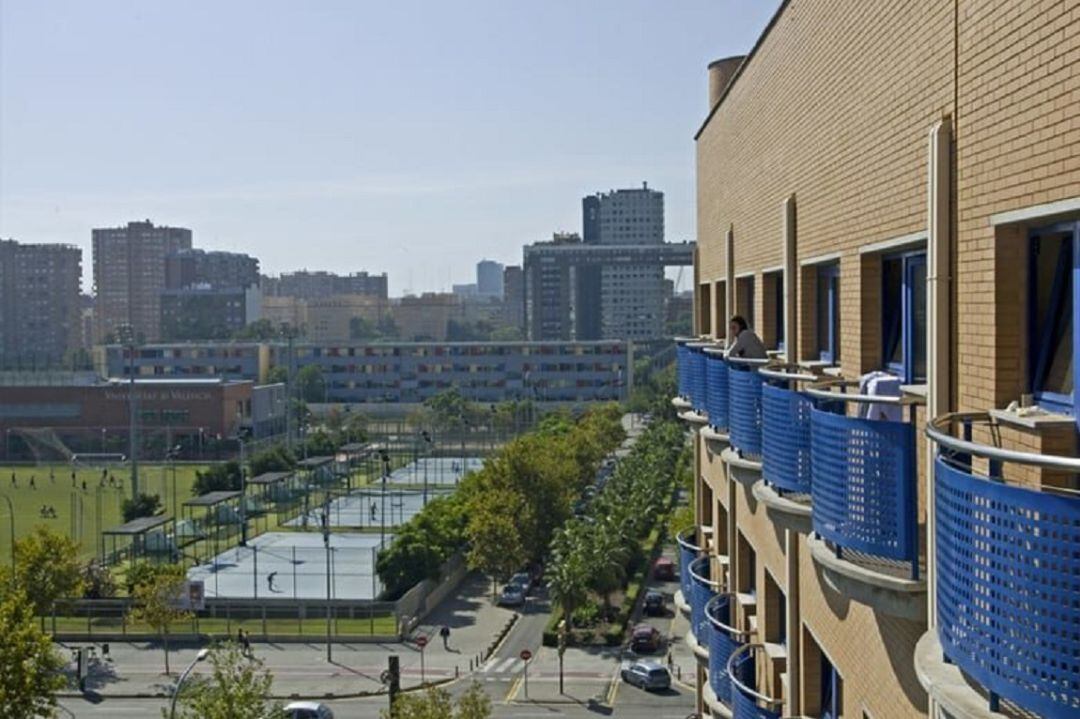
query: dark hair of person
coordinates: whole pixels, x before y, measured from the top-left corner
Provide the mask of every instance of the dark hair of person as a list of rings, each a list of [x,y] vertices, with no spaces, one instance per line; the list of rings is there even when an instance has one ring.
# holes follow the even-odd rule
[[[748,324],[746,320],[743,316],[739,315],[735,315],[731,317],[730,322],[738,326],[740,333],[748,328]]]

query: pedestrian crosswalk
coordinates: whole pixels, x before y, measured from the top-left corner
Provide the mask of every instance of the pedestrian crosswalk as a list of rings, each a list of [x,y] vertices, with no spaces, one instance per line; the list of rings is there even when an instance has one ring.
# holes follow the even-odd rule
[[[486,662],[479,670],[480,674],[496,676],[503,675],[513,675],[521,672],[525,662],[517,657],[493,657]]]

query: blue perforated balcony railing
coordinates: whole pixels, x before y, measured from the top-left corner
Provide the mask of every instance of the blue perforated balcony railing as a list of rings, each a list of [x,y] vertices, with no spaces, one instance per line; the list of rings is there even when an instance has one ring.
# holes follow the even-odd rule
[[[807,388],[804,392],[816,401],[817,407],[810,409],[812,529],[816,534],[830,544],[838,556],[849,550],[882,559],[909,563],[912,580],[919,577],[917,497],[917,479],[913,422],[866,419],[828,411],[833,408],[843,412],[847,404],[898,404],[900,413],[906,408],[900,399],[841,394],[824,389]]]
[[[810,494],[812,477],[811,466],[811,410],[814,402],[801,392],[769,381],[762,386],[762,476],[767,483],[780,490],[798,494]],[[762,370],[763,377],[773,374]]]
[[[985,689],[992,711],[999,711],[999,699],[1008,700],[1025,712],[1047,717],[1080,717],[1080,520],[1080,459],[1011,451],[970,441],[972,422],[992,424],[987,415],[949,415],[931,423],[926,432],[940,447],[935,462],[935,533],[937,634],[944,656]],[[1058,477],[1073,476],[1071,489],[1011,485],[1002,480],[1007,463],[1055,471]],[[972,456],[985,458],[986,475],[973,471]],[[966,427],[963,441],[951,435],[956,426]]]
[[[750,635],[731,626],[732,595],[724,592],[715,596],[706,604],[705,613],[710,626],[708,671],[710,686],[718,700],[730,708],[732,701],[732,693],[730,677],[727,670],[728,662],[732,654],[750,640]]]
[[[716,593],[717,583],[710,575],[710,557],[700,557],[690,564],[690,573],[691,584],[688,602],[691,608],[691,629],[699,645],[709,647],[709,634],[711,626],[705,612],[706,605]]]
[[[697,540],[697,529],[692,526],[681,531],[675,536],[679,549],[679,562],[680,588],[684,599],[688,604],[691,599],[691,579],[690,566],[699,556],[702,550],[700,546],[696,544]]]
[[[689,400],[691,393],[691,351],[687,344],[691,340],[682,339],[678,339],[676,346],[678,395],[683,398]]]
[[[743,457],[749,459],[760,459],[762,451],[762,379],[757,370],[765,361],[744,360],[729,358],[728,386],[729,396],[729,412],[728,417],[730,444]]]
[[[690,400],[692,408],[696,413],[703,415],[707,413],[707,389],[708,383],[706,369],[706,361],[705,348],[710,345],[706,343],[690,343],[688,347],[690,351],[689,359],[690,375],[689,385],[690,391]]]
[[[707,380],[706,407],[709,419],[709,425],[714,429],[720,432],[727,432],[729,425],[729,397],[728,366],[724,358],[722,349],[717,348],[710,348],[705,350]]]
[[[727,668],[732,694],[732,712],[734,719],[780,719],[783,707],[782,699],[766,696],[756,690],[756,653],[765,649],[763,644],[748,644],[737,649],[729,658]]]

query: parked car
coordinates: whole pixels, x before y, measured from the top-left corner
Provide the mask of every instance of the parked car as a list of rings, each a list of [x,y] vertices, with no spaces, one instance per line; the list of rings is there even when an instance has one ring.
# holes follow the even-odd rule
[[[324,704],[319,702],[307,701],[297,701],[289,704],[285,707],[284,714],[285,719],[333,719],[333,713],[331,709]]]
[[[628,683],[646,690],[668,690],[671,685],[671,675],[667,668],[655,661],[649,660],[644,660],[633,662],[623,668],[621,672],[622,679]]]
[[[646,615],[653,616],[660,616],[666,614],[666,601],[664,595],[660,592],[653,590],[648,590],[645,595],[643,605],[643,610]]]
[[[672,560],[665,557],[661,557],[654,562],[653,573],[653,579],[660,581],[672,581],[676,579],[675,565]]]
[[[526,600],[526,596],[525,592],[520,585],[514,584],[507,584],[503,589],[497,601],[498,606],[516,607],[524,605]]]
[[[520,572],[513,575],[507,584],[515,584],[522,588],[522,590],[526,595],[532,590],[532,580],[530,576],[527,572]]]
[[[633,651],[640,653],[648,653],[657,651],[660,647],[661,643],[661,636],[658,629],[648,624],[638,624],[632,630],[630,646]]]

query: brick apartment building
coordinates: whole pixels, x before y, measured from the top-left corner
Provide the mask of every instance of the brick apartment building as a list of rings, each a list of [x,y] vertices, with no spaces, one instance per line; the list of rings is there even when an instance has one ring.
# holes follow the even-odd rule
[[[192,249],[192,233],[190,229],[158,226],[148,220],[141,222],[129,222],[125,227],[92,229],[96,335],[99,342],[112,335],[123,325],[130,325],[143,341],[153,341],[160,338],[161,295],[166,288],[166,258],[179,251]]]
[[[678,602],[691,618],[700,710],[716,717],[1063,717],[1080,715],[1080,614],[1076,568],[1080,550],[1077,441],[1080,414],[1080,97],[1080,4],[1074,2],[787,0],[747,56],[718,61],[709,67],[710,107],[697,135],[698,247],[695,268],[695,340],[680,344],[680,409],[695,433],[696,525],[680,536],[684,581]],[[722,357],[729,316],[745,315],[773,354],[772,367]],[[878,370],[890,375],[860,388],[858,379]]]
[[[81,343],[81,307],[79,294],[81,279],[81,250],[75,246],[55,244],[28,244],[0,239],[0,367],[31,367],[60,366],[70,351],[78,349]]]

